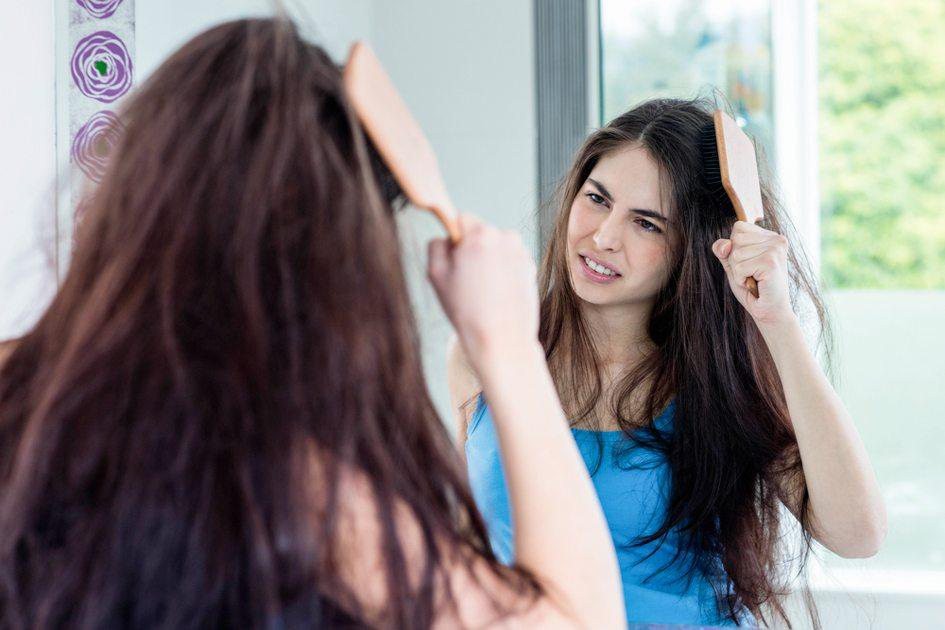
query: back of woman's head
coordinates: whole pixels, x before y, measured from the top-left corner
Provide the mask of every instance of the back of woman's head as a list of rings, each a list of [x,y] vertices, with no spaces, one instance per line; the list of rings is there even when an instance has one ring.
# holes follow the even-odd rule
[[[388,620],[394,626],[420,625],[432,617],[432,573],[439,561],[433,538],[464,539],[487,554],[485,536],[425,387],[385,176],[343,96],[339,69],[285,20],[242,20],[217,26],[188,42],[157,70],[119,113],[123,128],[103,181],[86,195],[70,269],[52,304],[33,330],[20,340],[0,373],[0,626],[152,627],[320,625],[357,617],[349,587],[336,578],[337,481],[344,466],[363,472],[381,513],[381,564],[392,595]],[[417,593],[410,591],[390,512],[395,499],[411,509],[422,531],[430,564]]]
[[[745,607],[759,615],[764,604],[776,615],[783,615],[779,535],[780,493],[790,479],[798,477],[800,464],[778,373],[760,331],[730,290],[723,268],[711,250],[713,241],[729,237],[736,217],[730,199],[706,178],[701,132],[713,123],[714,104],[706,100],[658,99],[642,103],[591,134],[579,151],[559,191],[555,227],[541,267],[541,338],[559,389],[573,393],[572,418],[591,415],[603,395],[600,359],[569,274],[567,248],[569,214],[573,203],[598,161],[628,147],[643,148],[659,169],[659,188],[673,219],[668,235],[667,279],[654,297],[646,332],[656,348],[633,370],[621,378],[607,407],[629,433],[664,452],[672,472],[673,486],[665,521],[639,542],[657,542],[674,527],[680,529],[698,551],[700,568],[719,579],[721,611],[734,616]],[[830,334],[824,306],[800,245],[774,195],[762,163],[762,197],[765,219],[762,227],[789,237],[788,270],[792,302],[797,310],[812,309],[829,348]],[[633,432],[634,427],[658,414],[671,399],[676,403],[672,435]],[[644,393],[643,410],[631,403]],[[724,585],[725,574],[735,585],[732,593]]]

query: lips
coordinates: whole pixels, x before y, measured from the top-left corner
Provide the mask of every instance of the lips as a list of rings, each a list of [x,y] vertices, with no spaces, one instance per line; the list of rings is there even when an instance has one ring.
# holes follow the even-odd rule
[[[587,260],[582,255],[579,258],[580,273],[585,280],[597,285],[608,285],[616,282],[623,277],[620,275],[613,275],[603,274],[590,267]]]
[[[613,265],[610,265],[592,256],[584,254],[578,254],[582,259],[586,258],[592,261],[596,264],[605,268],[611,271],[618,277],[622,275]]]

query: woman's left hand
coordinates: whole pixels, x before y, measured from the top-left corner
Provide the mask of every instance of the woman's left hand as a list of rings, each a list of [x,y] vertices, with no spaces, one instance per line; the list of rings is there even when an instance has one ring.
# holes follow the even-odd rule
[[[794,320],[795,316],[791,306],[788,284],[787,259],[788,241],[784,236],[744,221],[735,221],[730,239],[719,239],[713,243],[712,250],[723,266],[736,299],[744,306],[759,327],[770,327]],[[745,284],[748,277],[755,277],[758,289],[758,297],[753,296]]]

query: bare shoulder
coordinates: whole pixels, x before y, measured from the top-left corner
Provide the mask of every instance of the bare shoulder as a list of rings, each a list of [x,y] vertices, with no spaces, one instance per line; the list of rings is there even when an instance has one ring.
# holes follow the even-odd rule
[[[478,379],[466,356],[461,344],[456,334],[454,332],[450,337],[447,343],[447,359],[448,369],[452,378],[454,376],[468,384],[476,384],[478,387]]]
[[[461,344],[454,332],[448,341],[447,354],[447,372],[450,395],[451,405],[456,427],[457,443],[464,444],[467,425],[473,409],[473,399],[481,389],[478,377],[466,357]]]
[[[505,576],[470,546],[447,542],[442,537],[434,541],[441,553],[446,570],[434,585],[437,610],[435,627],[530,628],[534,627],[565,628],[575,627],[573,621],[549,596],[516,587],[515,570],[507,569]],[[339,519],[337,553],[341,577],[357,595],[360,605],[372,620],[381,621],[391,594],[385,576],[384,527],[371,482],[365,474],[348,469],[341,475],[338,496],[344,498],[338,509]],[[422,529],[413,511],[402,500],[394,500],[393,515],[398,543],[401,547],[411,589],[420,588],[427,557],[427,546]],[[457,594],[453,605],[448,605],[447,592]]]

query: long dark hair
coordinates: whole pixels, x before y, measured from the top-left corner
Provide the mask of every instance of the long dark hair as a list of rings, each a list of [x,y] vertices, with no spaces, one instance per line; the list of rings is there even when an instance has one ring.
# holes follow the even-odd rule
[[[473,550],[511,580],[522,573],[505,570],[494,557],[447,431],[433,407],[422,373],[417,334],[401,263],[389,183],[343,96],[339,70],[321,49],[302,41],[295,26],[282,18],[227,22],[196,37],[167,60],[119,113],[125,127],[101,185],[89,191],[68,275],[41,321],[16,344],[0,375],[0,627],[352,627],[364,623],[356,588],[339,578],[339,478],[348,469],[366,478],[379,515],[378,565],[385,576],[389,602],[381,617],[386,627],[428,627],[440,606],[445,562],[440,542]],[[421,579],[408,579],[407,562],[393,516],[395,505],[405,505],[416,521],[423,542]],[[530,590],[533,580],[515,581]]]
[[[671,251],[671,275],[657,297],[646,329],[655,349],[617,383],[612,399],[605,402],[629,437],[664,453],[671,471],[672,485],[665,521],[636,544],[656,543],[676,528],[688,538],[700,568],[716,584],[720,611],[734,621],[745,608],[763,620],[766,612],[787,620],[782,603],[787,587],[780,554],[780,490],[795,482],[803,491],[800,514],[804,532],[800,565],[810,549],[807,488],[803,488],[799,456],[777,370],[757,327],[729,289],[722,267],[709,248],[717,238],[728,238],[736,215],[727,197],[722,203],[706,185],[699,143],[699,130],[712,123],[713,102],[662,99],[645,102],[589,135],[558,190],[556,223],[540,268],[541,316],[540,337],[559,391],[573,421],[589,418],[603,397],[601,363],[569,276],[566,250],[568,219],[573,200],[600,157],[626,146],[642,146],[659,165],[662,183],[678,220]],[[825,308],[800,246],[764,175],[762,194],[766,229],[785,234],[791,243],[789,255],[792,300],[797,310],[814,314],[829,358],[832,342]],[[674,398],[673,432],[634,430],[656,416]],[[642,410],[630,404],[637,396],[644,400]]]

